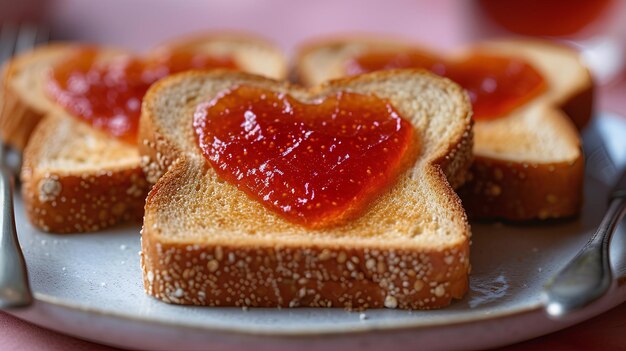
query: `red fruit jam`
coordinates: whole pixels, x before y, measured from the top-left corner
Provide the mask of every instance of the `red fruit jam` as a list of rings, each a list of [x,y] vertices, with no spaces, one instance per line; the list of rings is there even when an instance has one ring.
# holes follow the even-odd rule
[[[446,71],[446,63],[441,58],[418,51],[412,50],[411,51],[389,52],[384,51],[378,52],[372,52],[358,56],[347,61],[345,70],[347,75],[356,75],[375,71],[384,70],[410,68],[421,68],[426,69],[438,75],[444,75]]]
[[[281,215],[289,221],[313,228],[336,224],[361,212],[375,196],[381,193],[396,177],[402,168],[403,160],[413,142],[413,128],[388,101],[375,96],[344,92],[335,93],[313,103],[303,103],[286,94],[250,86],[240,86],[217,96],[213,101],[199,105],[194,117],[194,126],[202,152],[220,177],[235,185],[267,208]]]
[[[132,144],[136,143],[141,104],[142,99],[151,84],[167,75],[191,69],[226,68],[237,68],[233,60],[227,57],[215,57],[189,52],[180,52],[164,54],[146,60],[126,55],[121,55],[105,61],[98,60],[99,54],[97,49],[87,47],[78,50],[74,55],[53,68],[47,87],[47,91],[51,97],[72,114],[124,141]]]
[[[478,120],[493,119],[503,116],[520,106],[526,103],[545,90],[546,85],[540,73],[529,64],[521,59],[487,55],[475,54],[450,66],[445,76],[456,82],[467,91],[472,103],[474,118]]]
[[[468,92],[473,106],[475,120],[493,119],[503,116],[527,102],[545,90],[546,85],[542,76],[536,69],[522,59],[491,55],[475,54],[460,61],[450,62],[415,51],[388,53],[373,52],[361,55],[347,62],[345,69],[347,74],[352,75],[380,70],[406,68],[421,68],[429,70],[433,73],[447,77],[459,84]]]

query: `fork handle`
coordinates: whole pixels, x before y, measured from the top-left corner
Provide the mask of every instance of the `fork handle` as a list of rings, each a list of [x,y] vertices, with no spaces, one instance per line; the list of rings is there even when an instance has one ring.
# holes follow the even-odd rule
[[[13,175],[4,167],[0,167],[0,198],[2,201],[2,214],[0,217],[0,227],[2,231],[0,234],[0,308],[15,308],[28,306],[34,302],[30,288],[25,261],[19,245],[15,224],[13,200]]]
[[[617,225],[626,212],[626,198],[617,196],[611,200],[607,211],[594,235],[580,252],[551,280],[546,284],[544,292],[544,306],[549,316],[559,318],[586,306],[603,296],[611,288],[612,278],[609,256],[609,243]]]

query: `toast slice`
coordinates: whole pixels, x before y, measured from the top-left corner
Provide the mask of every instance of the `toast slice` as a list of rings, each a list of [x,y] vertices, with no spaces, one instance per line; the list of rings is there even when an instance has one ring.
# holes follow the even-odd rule
[[[49,70],[56,64],[65,59],[81,46],[74,44],[54,44],[33,50],[12,60],[5,69],[3,108],[0,119],[7,142],[19,149],[30,139],[23,155],[22,192],[27,213],[32,223],[44,230],[58,233],[95,231],[131,219],[141,220],[143,212],[143,204],[149,187],[143,174],[137,147],[120,141],[109,134],[97,130],[68,113],[47,96],[44,88]],[[188,50],[210,54],[230,54],[241,69],[277,77],[285,76],[286,65],[282,54],[271,45],[258,39],[239,35],[208,35],[177,41],[154,50],[148,55],[160,55],[165,51]],[[105,61],[126,53],[102,48],[98,59]]]
[[[38,47],[31,51],[17,56],[4,64],[1,75],[2,84],[0,86],[0,135],[4,143],[21,152],[24,150],[31,134],[36,126],[41,120],[45,114],[58,108],[45,94],[43,78],[54,64],[61,61],[73,52],[75,45],[60,43],[55,43]]]
[[[467,184],[459,190],[464,205],[471,218],[488,219],[498,218],[515,221],[567,217],[578,214],[581,207],[584,164],[577,128],[583,128],[592,116],[593,86],[590,74],[576,52],[563,46],[541,41],[521,40],[502,40],[480,43],[470,48],[448,56],[451,61],[458,60],[473,53],[492,54],[503,56],[522,58],[540,72],[548,88],[542,93],[505,116],[491,120],[477,120],[475,126],[474,161]],[[307,85],[314,85],[326,80],[346,76],[346,61],[363,53],[383,51],[402,52],[410,50],[429,51],[417,47],[409,42],[395,39],[355,37],[319,41],[303,47],[297,56],[295,71],[300,81]]]
[[[169,77],[152,86],[145,97],[140,126],[140,154],[150,162],[147,172],[157,181],[146,201],[142,240],[142,265],[145,290],[150,295],[169,303],[214,306],[316,307],[429,309],[442,307],[463,296],[468,287],[470,228],[459,199],[449,184],[460,185],[471,162],[472,133],[469,101],[461,88],[449,81],[421,71],[384,72],[336,81],[308,90],[281,82],[242,73],[213,71],[205,73],[189,72]],[[193,113],[199,103],[209,101],[222,91],[241,85],[259,87],[290,95],[305,103],[342,91],[376,95],[391,102],[401,115],[412,123],[420,150],[417,158],[389,189],[372,201],[360,216],[346,223],[326,228],[310,229],[286,220],[250,198],[235,186],[222,180],[201,153],[192,127]]]
[[[24,153],[21,177],[22,181],[22,194],[27,214],[32,223],[45,231],[61,233],[95,231],[129,220],[140,221],[143,215],[143,207],[148,186],[139,163],[139,155],[136,147],[116,139],[84,123],[79,123],[62,110],[46,116],[36,128]]]
[[[45,115],[60,108],[45,92],[45,78],[52,66],[64,60],[82,45],[73,43],[51,43],[14,57],[4,65],[0,74],[0,135],[3,141],[18,151],[23,151],[34,128]],[[231,55],[241,69],[248,72],[278,79],[285,78],[287,68],[284,56],[277,48],[263,39],[241,33],[210,33],[175,39],[158,46],[149,52],[148,56],[160,55],[166,52],[175,52],[181,50],[189,50],[211,54]],[[123,50],[106,47],[102,47],[102,56],[109,57],[129,53]]]

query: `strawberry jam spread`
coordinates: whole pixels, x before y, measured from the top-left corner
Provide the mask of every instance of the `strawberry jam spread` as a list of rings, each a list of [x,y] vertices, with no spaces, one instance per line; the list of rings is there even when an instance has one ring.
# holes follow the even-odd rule
[[[361,55],[347,62],[345,68],[347,74],[352,75],[380,70],[406,68],[424,68],[436,74],[447,77],[459,84],[467,91],[472,103],[475,120],[482,120],[498,118],[508,113],[527,102],[545,90],[546,85],[540,73],[528,63],[521,59],[482,54],[475,54],[459,61],[447,62],[442,59],[415,51],[394,53],[388,52],[374,52]]]
[[[413,141],[413,128],[388,101],[375,96],[344,92],[335,93],[312,103],[303,103],[286,94],[250,86],[240,86],[220,94],[210,102],[199,105],[194,116],[194,126],[201,150],[221,178],[233,184],[269,209],[281,215],[289,221],[313,228],[336,224],[357,214],[367,206],[371,199],[382,192],[396,177],[401,170],[404,157]]]
[[[215,57],[189,52],[166,53],[150,59],[142,59],[126,55],[121,55],[105,61],[96,59],[100,56],[96,48],[81,48],[67,60],[53,68],[46,88],[49,95],[69,112],[96,127],[128,143],[135,144],[140,114],[141,100],[151,84],[167,75],[191,69],[224,68],[236,68],[234,61],[227,57]]]
[[[421,68],[426,69],[438,75],[445,75],[446,65],[440,58],[418,51],[405,51],[403,52],[373,52],[360,56],[348,61],[346,67],[346,73],[349,75],[356,75],[369,72],[384,70],[406,68]]]

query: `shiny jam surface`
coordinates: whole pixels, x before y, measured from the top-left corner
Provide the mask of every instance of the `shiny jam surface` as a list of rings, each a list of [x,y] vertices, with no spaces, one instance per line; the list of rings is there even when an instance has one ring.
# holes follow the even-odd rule
[[[346,68],[347,75],[356,75],[380,70],[384,70],[408,68],[421,68],[426,69],[438,75],[444,75],[446,71],[446,63],[440,58],[418,51],[403,51],[399,52],[371,52],[354,58],[347,61]]]
[[[476,54],[450,66],[446,76],[456,82],[466,90],[471,100],[475,119],[493,119],[504,115],[527,102],[545,90],[545,83],[543,77],[531,65],[520,59]]]
[[[236,68],[234,61],[226,57],[214,57],[188,52],[164,53],[151,59],[143,59],[127,55],[119,56],[105,62],[96,60],[99,56],[96,48],[82,48],[67,60],[53,68],[46,88],[49,95],[70,112],[96,127],[128,143],[135,144],[140,113],[141,100],[152,83],[170,74],[192,69],[217,68]]]
[[[406,53],[366,53],[346,62],[346,73],[351,75],[381,70],[399,68],[424,68],[436,74],[447,77],[456,82],[467,91],[472,103],[475,120],[499,118],[525,103],[545,90],[546,86],[543,78],[540,73],[529,64],[521,59],[482,54],[474,54],[460,61],[448,62],[436,57],[410,51]]]
[[[267,208],[281,215],[288,220],[314,229],[335,224],[359,214],[375,196],[381,193],[396,177],[402,168],[403,160],[413,140],[413,129],[410,123],[402,117],[389,102],[372,95],[364,95],[346,92],[340,92],[310,104],[300,102],[289,95],[251,86],[241,86],[222,93],[210,102],[199,105],[194,116],[194,126],[201,150],[221,178],[235,185]]]

